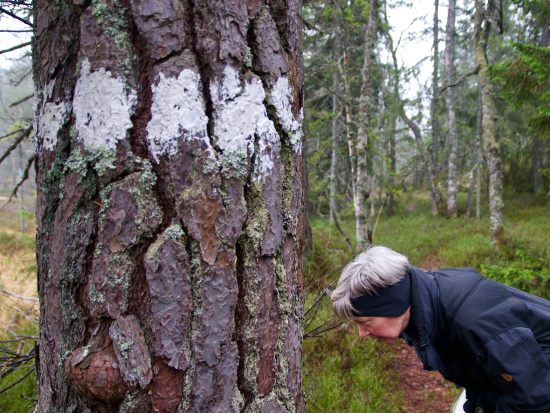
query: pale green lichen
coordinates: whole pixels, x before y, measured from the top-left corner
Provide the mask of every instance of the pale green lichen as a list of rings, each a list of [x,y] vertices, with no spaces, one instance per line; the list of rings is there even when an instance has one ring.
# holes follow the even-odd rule
[[[253,64],[253,55],[252,51],[250,47],[246,46],[244,61],[244,65],[249,68],[252,68]]]
[[[64,172],[73,172],[77,174],[82,178],[86,177],[86,176],[90,170],[95,170],[98,176],[102,176],[110,169],[115,169],[115,165],[117,158],[116,150],[92,147],[88,147],[84,152],[80,149],[74,150],[66,161]]]
[[[103,293],[99,291],[97,291],[94,284],[90,283],[88,290],[88,297],[90,301],[90,302],[95,303],[101,304],[105,303],[105,297]]]
[[[185,233],[182,228],[180,224],[173,224],[167,228],[164,232],[162,236],[165,239],[169,239],[175,241],[179,241],[185,238]]]
[[[244,180],[248,176],[249,170],[248,159],[247,154],[239,151],[227,151],[219,155],[219,161],[223,175],[231,178],[235,178],[240,180]]]
[[[127,76],[130,73],[134,57],[132,45],[129,35],[129,25],[124,13],[125,8],[121,5],[119,0],[113,0],[111,8],[103,0],[92,0],[92,13],[98,24],[103,30],[114,42],[117,48],[124,54],[120,64],[123,71]]]

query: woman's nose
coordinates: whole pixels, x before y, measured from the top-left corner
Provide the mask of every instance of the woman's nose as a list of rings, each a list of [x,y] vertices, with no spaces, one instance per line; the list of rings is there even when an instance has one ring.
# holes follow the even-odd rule
[[[364,326],[358,326],[358,330],[360,338],[361,337],[368,336],[370,333],[366,327]]]

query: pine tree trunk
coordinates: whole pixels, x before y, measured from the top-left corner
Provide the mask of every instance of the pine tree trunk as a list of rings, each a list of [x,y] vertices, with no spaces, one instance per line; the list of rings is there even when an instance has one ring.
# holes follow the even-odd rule
[[[445,92],[445,99],[447,108],[448,128],[448,143],[449,147],[448,168],[448,185],[447,208],[447,216],[452,217],[457,217],[457,200],[456,202],[457,192],[456,174],[457,166],[457,130],[455,110],[455,99],[453,87],[448,87]],[[450,85],[454,83],[454,68],[455,30],[456,0],[449,0],[445,41],[446,43],[444,55],[445,77],[446,84]]]
[[[487,74],[488,64],[486,54],[488,37],[490,30],[490,23],[486,16],[491,14],[490,11],[485,11],[482,0],[475,0],[475,14],[474,51],[476,64],[479,68],[479,83],[482,101],[482,129],[489,176],[489,206],[491,241],[498,249],[505,241],[505,237],[503,221],[503,206],[502,191],[503,183],[499,139],[497,129],[497,112],[495,107],[493,86]]]
[[[302,316],[301,257],[304,226],[302,179],[302,96],[300,3],[292,1],[264,4],[228,1],[179,2],[172,0],[101,0],[65,2],[36,1],[35,10],[36,36],[33,44],[35,83],[40,92],[37,125],[38,162],[37,239],[38,279],[40,297],[39,412],[305,412],[300,383],[301,320]]]

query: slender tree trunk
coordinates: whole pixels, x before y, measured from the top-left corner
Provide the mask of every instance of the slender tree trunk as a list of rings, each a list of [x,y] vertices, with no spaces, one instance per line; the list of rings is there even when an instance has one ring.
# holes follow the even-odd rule
[[[37,0],[35,7],[36,36],[33,44],[36,86],[39,93],[37,140],[38,148],[37,252],[40,301],[39,395],[38,412],[305,412],[300,385],[300,355],[303,294],[301,290],[301,256],[304,229],[302,179],[302,96],[300,3],[292,1],[265,4],[228,1],[181,2],[170,0],[59,2]]]
[[[505,237],[503,221],[502,171],[497,121],[498,117],[495,105],[493,85],[487,74],[488,64],[486,53],[487,49],[487,43],[491,25],[486,16],[491,14],[491,10],[485,10],[482,0],[475,0],[475,17],[474,45],[475,61],[479,68],[479,80],[482,102],[482,129],[489,176],[489,206],[491,241],[498,249],[505,241]]]
[[[330,178],[330,192],[329,199],[330,219],[330,224],[333,225],[335,221],[335,215],[337,212],[338,173],[338,131],[338,119],[339,117],[338,112],[339,110],[338,99],[335,93],[332,94],[332,104],[333,118],[331,124],[331,155]],[[338,79],[334,75],[333,87],[338,87]]]
[[[534,136],[533,149],[533,189],[535,194],[540,194],[544,188],[544,177],[542,173],[545,163],[544,157],[545,151],[545,141],[538,136]],[[550,30],[546,27],[542,27],[539,43],[539,46],[547,48],[550,41]]]
[[[434,6],[433,29],[433,61],[432,84],[432,94],[430,107],[432,142],[432,148],[429,169],[431,193],[431,203],[432,215],[436,216],[444,213],[443,199],[439,187],[438,171],[439,171],[439,138],[440,133],[439,122],[437,114],[437,104],[439,93],[438,87],[439,79],[439,18],[438,14],[439,8],[439,0],[434,0]]]
[[[476,219],[479,220],[480,192],[480,178],[482,162],[481,146],[482,116],[482,108],[481,91],[478,91],[478,104],[476,114],[476,124],[474,146],[472,173],[470,181],[467,205],[467,216],[470,217],[471,215],[473,199],[475,192],[476,208]]]
[[[333,75],[332,112],[333,116],[331,124],[331,162],[330,173],[329,220],[332,226],[336,222],[337,207],[338,177],[338,155],[339,137],[338,128],[340,108],[337,94],[339,91],[341,82],[338,75],[338,71],[334,70]],[[334,43],[333,44],[333,60],[337,62],[341,54],[340,40],[336,7],[333,4]]]
[[[369,197],[368,156],[369,124],[371,117],[373,88],[372,85],[372,70],[375,59],[375,52],[377,32],[377,17],[378,7],[377,0],[370,0],[369,17],[364,37],[363,64],[362,74],[363,78],[359,103],[359,123],[355,153],[357,158],[356,167],[355,183],[354,204],[356,223],[356,237],[357,247],[361,250],[365,249],[370,242],[368,224],[368,213],[367,200]]]
[[[447,216],[452,217],[457,217],[457,200],[456,202],[457,192],[456,174],[457,166],[457,130],[455,110],[455,99],[453,87],[448,87],[445,92],[445,99],[447,108],[448,128],[448,143],[449,147],[448,168],[448,185],[447,208]],[[456,0],[449,0],[445,40],[446,43],[444,55],[445,79],[447,85],[454,84],[454,74],[455,30]]]

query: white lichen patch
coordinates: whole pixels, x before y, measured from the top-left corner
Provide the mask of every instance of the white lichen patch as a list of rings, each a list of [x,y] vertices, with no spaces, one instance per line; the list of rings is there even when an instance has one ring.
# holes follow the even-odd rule
[[[122,79],[113,77],[111,73],[103,68],[92,72],[87,58],[81,64],[80,76],[77,82],[73,101],[73,105],[76,121],[77,139],[86,147],[92,147],[106,149],[116,149],[117,143],[126,138],[127,130],[132,127],[131,116],[135,106],[137,96],[134,90],[127,90]]]
[[[254,155],[256,138],[258,142],[258,150],[255,166],[254,175],[255,179],[260,179],[270,173],[273,167],[272,154],[279,151],[279,137],[273,123],[268,117],[266,108],[264,103],[265,93],[261,80],[255,76],[242,85],[237,71],[229,66],[225,69],[223,78],[214,81],[210,86],[210,91],[214,107],[214,133],[218,147],[222,151],[219,155],[221,164],[234,163],[235,159],[245,162]]]
[[[166,155],[170,156],[176,154],[178,149],[178,139],[182,138],[186,140],[203,140],[211,154],[212,152],[208,137],[207,129],[208,119],[205,112],[205,106],[202,96],[202,88],[199,75],[192,70],[184,69],[177,78],[173,77],[166,77],[161,72],[157,84],[153,86],[153,93],[151,110],[152,116],[147,126],[147,139],[149,150],[158,163],[160,156]]]
[[[292,110],[292,95],[288,77],[282,76],[277,79],[269,95],[269,103],[275,107],[277,116],[282,127],[288,134],[292,145],[296,152],[300,153],[302,148],[303,132],[302,126],[303,122],[303,107],[298,118],[294,117]]]
[[[49,102],[44,104],[41,111],[38,129],[38,139],[44,150],[54,151],[57,143],[57,136],[59,131],[65,122],[66,106],[64,103],[55,103]]]
[[[67,112],[66,105],[64,102],[60,103],[48,102],[52,95],[55,80],[51,80],[44,88],[42,94],[42,100],[40,112],[34,127],[37,132],[37,140],[39,149],[54,151],[57,143],[57,136],[59,131],[65,122],[66,121],[65,116]]]

